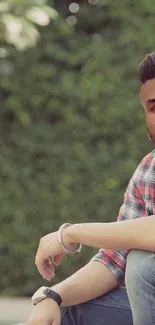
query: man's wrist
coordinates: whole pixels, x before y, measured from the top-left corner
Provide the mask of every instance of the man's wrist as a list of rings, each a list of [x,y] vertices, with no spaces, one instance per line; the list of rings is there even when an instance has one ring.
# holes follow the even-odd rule
[[[31,299],[33,304],[35,305],[39,303],[44,300],[49,299],[53,300],[54,301],[58,304],[59,308],[62,304],[62,299],[60,294],[51,288],[43,286],[39,288],[33,295]]]
[[[69,250],[76,250],[78,248],[79,244],[76,240],[75,231],[76,225],[70,225],[70,226],[64,229],[62,233],[62,238],[66,248]]]
[[[63,282],[59,282],[61,283],[56,284],[49,288],[54,291],[58,294],[59,294],[62,300],[62,305],[64,305],[64,297],[66,293],[66,289],[67,289],[63,284]]]

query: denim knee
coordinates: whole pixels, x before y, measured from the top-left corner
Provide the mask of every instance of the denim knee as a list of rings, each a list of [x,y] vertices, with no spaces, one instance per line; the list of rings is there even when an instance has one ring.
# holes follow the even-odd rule
[[[154,272],[155,262],[155,254],[147,251],[132,250],[129,254],[127,258],[126,272],[125,277],[125,281],[127,289],[127,290],[131,292],[133,288],[134,292],[135,292],[136,288],[140,289],[140,286],[144,287],[147,283],[151,283],[155,282],[155,276]]]
[[[126,274],[125,279],[127,292],[132,312],[134,325],[155,325],[155,254],[148,252],[134,250],[129,253],[127,260]]]

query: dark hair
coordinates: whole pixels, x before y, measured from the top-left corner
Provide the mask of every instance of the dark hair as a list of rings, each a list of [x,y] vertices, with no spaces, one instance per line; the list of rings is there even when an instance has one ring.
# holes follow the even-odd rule
[[[148,80],[155,78],[155,52],[146,55],[143,60],[140,64],[139,66],[138,75],[139,81],[143,84]]]

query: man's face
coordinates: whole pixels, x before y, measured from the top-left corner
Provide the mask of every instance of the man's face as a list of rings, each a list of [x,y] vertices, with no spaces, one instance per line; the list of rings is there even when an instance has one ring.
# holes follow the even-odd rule
[[[140,95],[140,101],[142,105],[144,108],[146,122],[148,130],[149,133],[153,142],[155,143],[155,78],[150,80],[149,80],[144,84],[141,86]]]

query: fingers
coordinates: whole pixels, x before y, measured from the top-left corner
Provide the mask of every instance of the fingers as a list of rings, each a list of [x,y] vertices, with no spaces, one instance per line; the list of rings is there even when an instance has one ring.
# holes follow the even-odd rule
[[[56,320],[50,321],[52,322],[48,321],[49,322],[42,320],[44,321],[40,320],[39,321],[37,320],[33,320],[31,321],[32,320],[29,321],[25,324],[26,323],[20,325],[61,325],[60,324],[60,322],[57,322]]]
[[[44,246],[45,245],[45,241],[44,240],[40,240],[40,243],[37,252],[35,260],[35,263],[38,270],[42,277],[48,280],[50,280],[55,274],[55,270],[54,266],[51,262],[49,257],[47,253],[46,255],[46,251],[47,251]]]
[[[49,259],[42,259],[37,256],[36,259],[35,263],[37,268],[39,272],[43,278],[48,280],[48,281],[53,277],[55,276],[55,269],[54,265],[60,265],[65,255],[64,253],[57,255],[52,257],[52,261]]]
[[[57,255],[52,257],[52,261],[54,265],[60,265],[65,255],[64,253]]]
[[[55,276],[55,270],[54,265],[59,265],[65,255],[62,251],[57,238],[57,233],[55,232],[56,233],[51,233],[45,236],[40,239],[39,245],[36,256],[35,263],[38,270],[42,277],[48,280]],[[49,260],[52,259],[52,261]]]
[[[45,260],[37,257],[35,263],[37,268],[39,272],[43,278],[48,280],[48,281],[53,277],[55,276],[55,268],[51,261],[50,260],[50,259]]]

